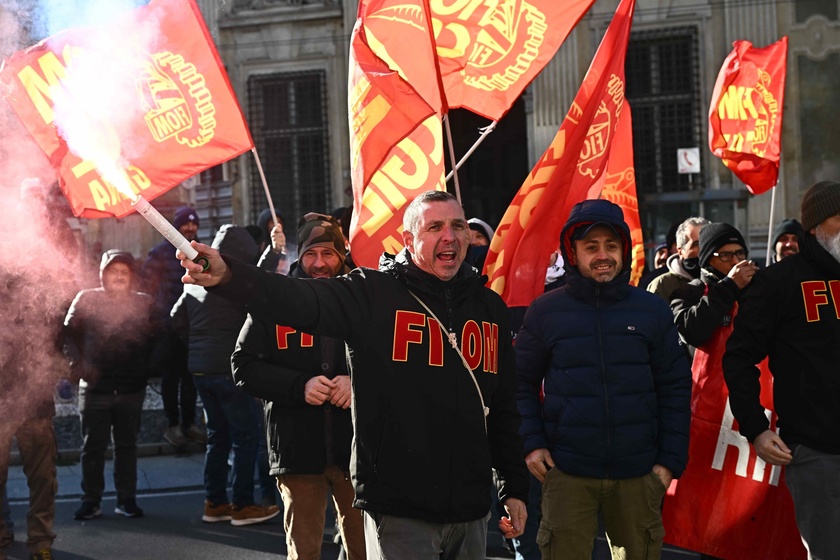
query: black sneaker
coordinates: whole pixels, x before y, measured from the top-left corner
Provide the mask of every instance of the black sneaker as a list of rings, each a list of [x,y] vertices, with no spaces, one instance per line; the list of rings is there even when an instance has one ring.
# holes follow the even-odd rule
[[[118,514],[128,517],[143,517],[144,513],[142,509],[136,505],[135,499],[131,498],[118,503],[114,511]]]
[[[85,520],[92,519],[101,515],[101,510],[98,502],[87,501],[83,501],[81,507],[75,512],[74,517],[75,520]]]

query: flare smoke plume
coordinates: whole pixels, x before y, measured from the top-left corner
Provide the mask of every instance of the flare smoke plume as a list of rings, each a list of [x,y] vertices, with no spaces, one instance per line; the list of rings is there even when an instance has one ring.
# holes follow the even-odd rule
[[[88,287],[81,278],[99,272],[79,270],[81,250],[65,218],[70,216],[69,207],[57,187],[57,176],[44,155],[28,134],[6,102],[0,99],[0,385],[0,409],[5,420],[0,420],[0,438],[8,437],[9,419],[25,417],[46,400],[51,402],[56,381],[67,373],[66,364],[58,349],[57,338],[67,308],[77,290]],[[4,58],[66,28],[100,25],[122,12],[145,3],[135,0],[0,0],[0,58]],[[109,158],[116,166],[123,165],[130,151],[122,145],[122,159],[113,157],[114,145],[101,142],[102,119],[113,119],[113,127],[120,127],[119,106],[135,106],[133,86],[108,97],[85,84],[73,84],[57,98],[67,103],[79,96],[86,98],[86,110],[92,115],[90,123],[82,118],[84,111],[73,112],[68,105],[56,106],[56,125],[69,144],[93,150],[91,158]],[[138,53],[117,53],[110,47],[107,67],[103,65],[101,51],[106,45],[102,42],[91,45],[89,61],[100,65],[98,73],[117,71],[120,60],[136,57]],[[154,32],[150,29],[148,39],[154,41]]]

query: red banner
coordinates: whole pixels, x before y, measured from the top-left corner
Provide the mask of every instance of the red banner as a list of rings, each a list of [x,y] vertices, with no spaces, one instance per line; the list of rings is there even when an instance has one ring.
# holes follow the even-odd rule
[[[556,136],[512,201],[495,233],[486,259],[485,270],[489,277],[489,286],[503,297],[508,306],[527,306],[535,297],[543,292],[545,275],[550,255],[558,246],[559,235],[573,205],[586,198],[589,191],[601,180],[608,163],[617,125],[624,103],[625,81],[624,65],[635,0],[622,0],[619,5],[578,93]]]
[[[403,247],[401,235],[403,208],[420,193],[432,189],[443,189],[443,162],[440,85],[434,57],[432,35],[424,1],[402,2],[395,0],[363,0],[359,6],[359,16],[351,40],[351,68],[349,100],[354,208],[351,236],[352,255],[356,264],[375,268],[383,251],[394,253]]]
[[[610,201],[620,206],[624,214],[624,219],[630,228],[632,247],[632,258],[630,283],[636,286],[644,271],[645,258],[644,251],[644,243],[638,207],[633,156],[633,143],[631,109],[626,100],[615,132],[614,144],[610,154],[606,172],[602,177],[604,186],[597,188],[598,194],[590,191],[593,195],[586,198],[602,198]]]
[[[777,181],[780,155],[788,38],[787,36],[764,48],[753,48],[749,41],[735,41],[733,50],[725,60],[717,79],[712,97],[709,115],[709,145],[711,150],[748,188],[754,194],[760,194],[775,186]]]
[[[721,362],[731,327],[720,327],[706,347],[696,350],[693,368],[692,414],[688,465],[681,478],[672,485],[664,502],[663,519],[666,530],[665,542],[695,551],[730,560],[805,560],[806,554],[796,526],[792,500],[785,484],[783,469],[766,463],[757,456],[752,446],[738,432],[738,427],[729,406],[728,393],[723,377]],[[772,411],[772,377],[765,361],[761,363],[761,402],[768,411]],[[774,412],[771,417],[771,429],[776,429],[776,416]]]
[[[595,0],[515,0],[504,2],[487,2],[483,0],[460,0],[456,1],[430,0],[439,64],[448,107],[462,107],[493,120],[498,120],[506,113],[525,88],[552,58],[572,29],[593,4]]]
[[[402,229],[403,208],[421,192],[432,190],[444,190],[442,129],[439,117],[433,114],[403,139],[387,154],[385,162],[374,174],[367,186],[361,193],[354,187],[354,214],[351,226],[351,247],[355,265],[376,268],[383,251],[395,254],[403,248]]]
[[[249,150],[253,144],[238,103],[201,14],[193,0],[154,0],[103,27],[67,30],[5,60],[0,77],[6,88],[6,99],[59,173],[61,186],[76,216],[91,218],[127,215],[133,211],[128,194],[141,194],[149,201],[191,176]]]

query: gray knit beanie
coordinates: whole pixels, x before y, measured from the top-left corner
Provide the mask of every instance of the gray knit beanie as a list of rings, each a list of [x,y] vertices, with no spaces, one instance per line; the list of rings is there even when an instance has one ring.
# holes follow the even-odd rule
[[[807,232],[829,217],[840,213],[840,183],[832,181],[821,181],[810,187],[803,197],[801,204],[801,222],[803,229]]]

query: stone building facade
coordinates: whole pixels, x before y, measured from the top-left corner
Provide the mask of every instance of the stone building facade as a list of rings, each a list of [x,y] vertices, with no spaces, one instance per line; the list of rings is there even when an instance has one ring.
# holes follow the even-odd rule
[[[834,0],[638,0],[627,62],[627,97],[633,109],[636,174],[642,224],[649,249],[662,239],[670,224],[699,213],[715,221],[728,221],[748,234],[752,250],[763,251],[770,222],[771,195],[752,196],[708,149],[708,109],[716,76],[735,39],[745,39],[762,48],[785,35],[790,36],[784,109],[782,160],[773,221],[799,216],[799,202],[804,191],[818,179],[840,179],[840,140],[835,133],[834,110],[840,103],[840,1]],[[357,0],[197,0],[224,62],[252,133],[275,207],[286,217],[287,234],[294,234],[296,219],[306,211],[326,211],[351,204],[347,93],[349,41],[356,15]],[[619,0],[597,0],[555,56],[458,174],[467,213],[497,224],[516,190],[557,132]],[[268,204],[254,155],[248,153],[209,171],[155,201],[166,215],[185,202],[196,204],[202,220],[201,237],[208,241],[221,223],[251,224]],[[127,219],[119,221],[100,220],[81,226],[89,244],[123,246],[142,256],[160,237],[140,220]],[[467,112],[455,110],[451,117],[456,153],[465,152],[489,122]],[[677,148],[700,147],[701,173],[677,174]],[[448,5],[492,2],[488,0],[430,0]]]

